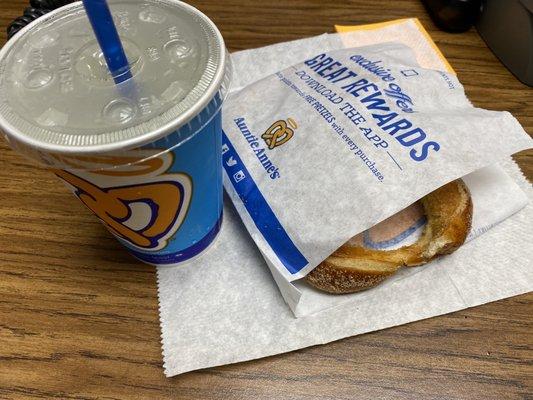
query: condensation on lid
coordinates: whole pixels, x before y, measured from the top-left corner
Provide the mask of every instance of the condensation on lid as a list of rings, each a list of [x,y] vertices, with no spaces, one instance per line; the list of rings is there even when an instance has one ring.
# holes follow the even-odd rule
[[[81,3],[77,3],[58,10],[38,20],[8,43],[0,54],[0,126],[11,136],[36,148],[80,152],[111,150],[148,143],[178,128],[188,122],[206,106],[220,88],[225,72],[225,50],[222,38],[212,22],[192,7],[175,0],[111,1],[111,10],[129,62],[133,78],[117,86],[109,72]]]

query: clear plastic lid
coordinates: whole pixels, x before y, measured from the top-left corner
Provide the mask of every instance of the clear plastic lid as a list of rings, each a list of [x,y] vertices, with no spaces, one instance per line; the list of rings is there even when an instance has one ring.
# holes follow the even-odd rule
[[[133,149],[153,142],[190,123],[217,97],[216,103],[221,104],[228,78],[227,55],[223,40],[215,25],[204,15],[189,5],[175,0],[116,0],[110,2],[111,10],[129,62],[133,78],[119,85],[114,83],[81,3],[77,3],[61,8],[32,23],[12,39],[0,52],[0,125],[12,146],[48,164],[64,156],[115,153]],[[179,137],[184,142],[198,130],[188,129],[187,134]]]

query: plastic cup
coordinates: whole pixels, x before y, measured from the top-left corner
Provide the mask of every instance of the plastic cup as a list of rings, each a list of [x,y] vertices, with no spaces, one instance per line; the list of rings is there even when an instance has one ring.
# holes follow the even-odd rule
[[[206,16],[187,4],[173,0],[125,0],[109,4],[129,61],[132,78],[116,86],[80,2],[59,9],[32,23],[15,36],[0,52],[0,125],[6,139],[12,147],[52,169],[84,204],[98,216],[109,230],[138,259],[153,265],[176,265],[195,257],[212,243],[220,229],[222,216],[221,108],[229,79],[227,54],[222,37],[216,27]]]

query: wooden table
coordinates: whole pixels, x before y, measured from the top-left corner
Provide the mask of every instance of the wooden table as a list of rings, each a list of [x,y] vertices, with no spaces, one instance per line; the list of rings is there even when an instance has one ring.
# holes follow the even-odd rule
[[[195,372],[169,379],[163,376],[154,268],[134,262],[88,211],[49,174],[16,154],[0,140],[0,399],[73,399],[368,399],[529,399],[533,390],[533,295],[525,295],[452,314],[266,359]],[[459,75],[469,97],[477,107],[511,111],[531,135],[533,131],[533,91],[516,80],[487,48],[475,31],[457,35],[437,31],[418,0],[373,1],[275,0],[261,2],[250,0],[191,0],[218,24],[231,50],[246,49],[333,31],[333,24],[361,24],[412,16],[419,17]],[[26,7],[23,0],[1,0],[0,5],[1,43],[5,40],[4,27]],[[527,152],[515,157],[528,177],[533,178],[533,152]]]

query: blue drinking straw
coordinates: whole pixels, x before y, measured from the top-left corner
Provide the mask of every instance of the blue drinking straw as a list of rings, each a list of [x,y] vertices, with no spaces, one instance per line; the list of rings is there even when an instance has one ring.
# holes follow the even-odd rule
[[[119,84],[131,78],[132,78],[128,60],[126,56],[108,5],[106,0],[82,0],[88,17],[105,58],[108,67],[116,84]]]

